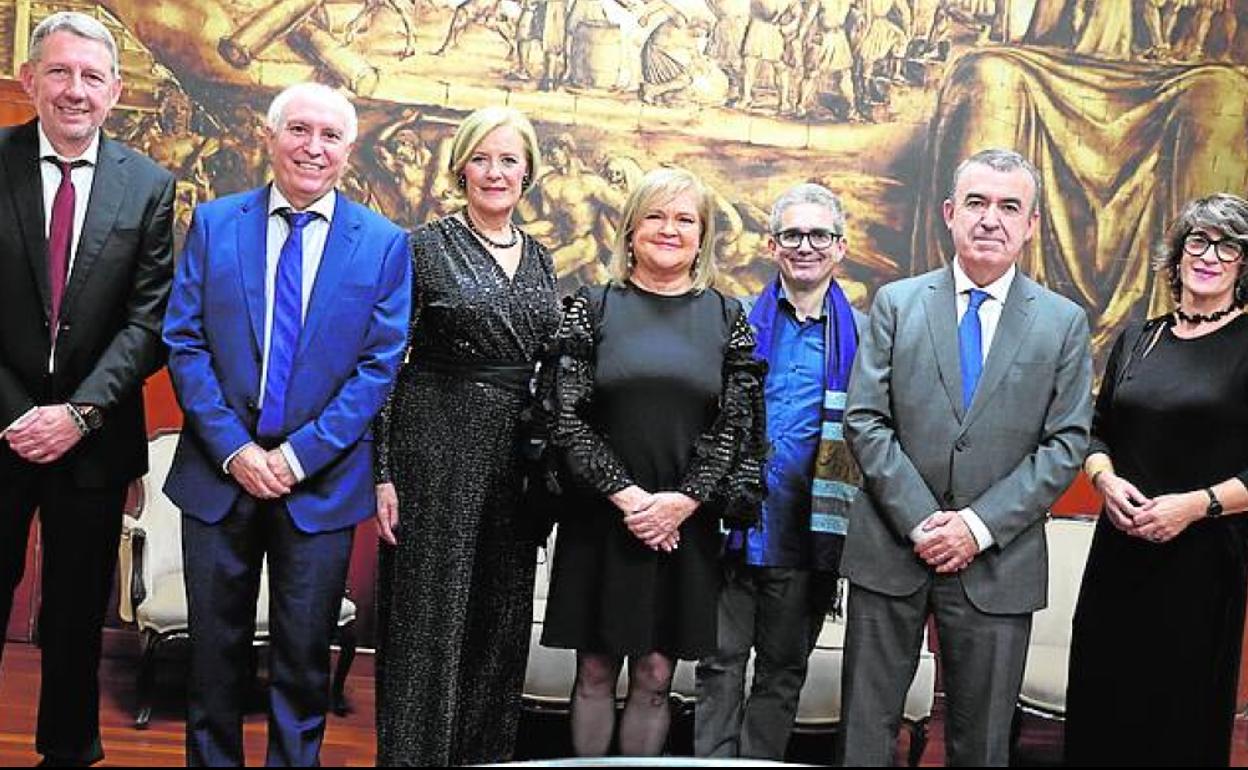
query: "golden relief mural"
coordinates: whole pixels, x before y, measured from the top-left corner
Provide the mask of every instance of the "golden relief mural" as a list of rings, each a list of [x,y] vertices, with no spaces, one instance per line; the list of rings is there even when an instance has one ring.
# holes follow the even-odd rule
[[[947,260],[950,246],[938,209],[958,160],[984,145],[1013,147],[1035,161],[1043,173],[1042,224],[1023,269],[1089,309],[1098,350],[1130,319],[1161,309],[1166,299],[1148,269],[1148,256],[1165,223],[1187,199],[1213,191],[1248,191],[1248,3],[1225,0],[184,0],[179,3],[138,0],[56,3],[4,0],[0,2],[1,54],[17,71],[31,26],[55,9],[92,11],[119,34],[127,90],[109,128],[178,174],[181,227],[196,202],[260,184],[264,174],[262,111],[278,88],[311,77],[350,89],[361,114],[361,134],[345,184],[348,192],[409,227],[453,210],[459,202],[443,173],[453,127],[467,111],[490,104],[514,105],[535,120],[549,164],[520,209],[525,228],[552,248],[564,288],[601,280],[618,208],[640,173],[659,164],[681,164],[704,176],[714,192],[728,290],[753,293],[773,271],[763,257],[768,207],[782,189],[803,180],[822,182],[842,196],[849,216],[850,253],[840,280],[864,308],[874,287]]]

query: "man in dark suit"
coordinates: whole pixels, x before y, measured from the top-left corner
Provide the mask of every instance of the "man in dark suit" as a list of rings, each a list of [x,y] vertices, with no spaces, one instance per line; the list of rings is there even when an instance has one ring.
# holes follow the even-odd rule
[[[39,509],[43,549],[39,631],[42,676],[36,748],[50,764],[89,764],[103,757],[98,725],[98,668],[102,626],[114,574],[126,485],[148,470],[142,383],[163,361],[160,327],[170,286],[174,179],[151,161],[103,135],[100,128],[121,93],[116,44],[108,30],[94,18],[76,13],[55,13],[36,26],[19,76],[38,113],[36,121],[0,131],[0,402],[0,616],[7,624],[13,593],[22,576],[29,527],[34,510]]]
[[[905,695],[914,673],[927,615],[935,616],[946,695],[948,764],[953,765],[1003,765],[1008,763],[1009,728],[1022,677],[1033,612],[1047,603],[1047,570],[1044,522],[1049,506],[1073,480],[1088,447],[1092,380],[1086,312],[1017,271],[1016,261],[1038,222],[1039,172],[1023,158],[1010,150],[985,150],[964,161],[955,174],[953,191],[942,207],[957,253],[952,265],[883,287],[877,294],[851,379],[845,419],[848,438],[864,473],[865,489],[851,507],[842,571],[850,580],[843,682],[845,765],[886,765],[891,760]]]
[[[175,279],[163,336],[170,347],[170,372],[187,421],[164,490],[183,511],[183,543],[192,653],[187,726],[187,760],[192,765],[243,764],[242,717],[262,560],[268,557],[272,641],[268,765],[317,765],[329,698],[330,639],[344,590],[355,524],[375,511],[370,423],[385,401],[403,354],[410,307],[410,254],[405,231],[335,191],[357,132],[355,109],[341,93],[316,83],[290,86],[275,98],[266,117],[273,184],[198,206]]]

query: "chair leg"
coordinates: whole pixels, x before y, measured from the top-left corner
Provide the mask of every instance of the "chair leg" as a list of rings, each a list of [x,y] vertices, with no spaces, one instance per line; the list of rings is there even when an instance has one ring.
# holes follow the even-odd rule
[[[907,758],[909,767],[918,767],[927,746],[929,738],[929,720],[926,718],[910,724],[911,738]]]
[[[136,681],[137,712],[134,725],[135,729],[143,730],[148,728],[150,721],[154,696],[155,660],[155,653],[159,643],[159,635],[148,628],[141,633],[141,656]]]
[[[331,688],[331,707],[334,713],[339,716],[347,716],[351,710],[350,705],[345,696],[345,684],[356,653],[357,643],[355,625],[355,619],[337,629],[337,634],[340,650]]]

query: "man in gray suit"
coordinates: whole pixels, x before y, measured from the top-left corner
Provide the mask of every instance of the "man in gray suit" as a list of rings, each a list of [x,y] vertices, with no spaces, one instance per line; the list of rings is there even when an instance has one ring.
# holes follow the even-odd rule
[[[1022,677],[1033,612],[1046,604],[1047,573],[1044,525],[1047,509],[1072,481],[1088,448],[1092,378],[1087,317],[1082,309],[1019,273],[1015,263],[1037,226],[1040,179],[1036,169],[1016,152],[986,149],[963,162],[955,173],[953,191],[942,207],[957,253],[951,266],[884,286],[877,294],[851,379],[845,421],[848,438],[864,474],[865,488],[851,507],[842,572],[850,581],[843,691],[844,764],[883,766],[891,761],[905,695],[914,672],[928,614],[936,618],[947,707],[947,760],[950,765],[1007,765],[1010,724]]]

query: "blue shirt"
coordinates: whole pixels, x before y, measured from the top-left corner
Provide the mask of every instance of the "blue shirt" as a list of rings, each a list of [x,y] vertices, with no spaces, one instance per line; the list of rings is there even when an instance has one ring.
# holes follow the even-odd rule
[[[827,317],[799,321],[790,302],[782,296],[773,332],[776,336],[765,384],[768,439],[773,450],[765,469],[768,493],[763,503],[759,524],[742,535],[738,532],[731,534],[727,546],[729,550],[741,551],[744,544],[744,562],[753,566],[812,568],[810,527],[811,489],[822,427]]]

